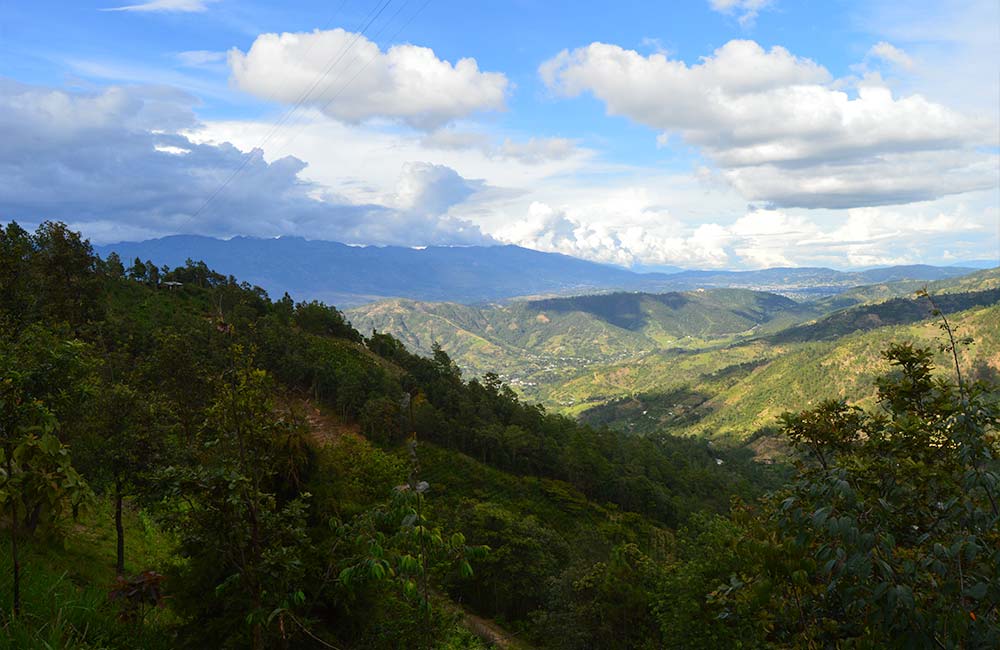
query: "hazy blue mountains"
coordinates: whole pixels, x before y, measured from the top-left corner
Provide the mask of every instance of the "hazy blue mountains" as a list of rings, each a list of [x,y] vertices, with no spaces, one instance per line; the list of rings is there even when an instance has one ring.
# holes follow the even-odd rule
[[[186,259],[201,260],[219,272],[230,274],[266,289],[275,298],[286,292],[298,299],[319,299],[345,308],[391,297],[428,301],[448,301],[468,304],[502,300],[516,296],[581,294],[615,290],[664,292],[729,287],[764,289],[801,297],[829,295],[857,285],[908,279],[929,281],[966,274],[972,270],[961,267],[906,266],[847,273],[823,268],[792,268],[751,271],[689,271],[642,273],[553,253],[546,253],[513,246],[430,247],[424,248],[357,246],[292,237],[265,239],[240,237],[224,240],[201,236],[181,235],[139,242],[127,242],[95,247],[102,257],[115,250],[127,264],[136,257],[172,266],[183,265]]]

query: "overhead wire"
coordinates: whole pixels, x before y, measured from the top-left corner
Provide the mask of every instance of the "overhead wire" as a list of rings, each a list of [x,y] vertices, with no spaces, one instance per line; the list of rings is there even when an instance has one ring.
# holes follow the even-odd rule
[[[325,111],[381,54],[381,50],[367,60],[350,79],[319,108],[320,112]],[[388,39],[395,42],[396,37],[427,7],[431,0],[425,0],[418,8]],[[291,144],[304,130],[304,124],[287,139],[276,155],[285,152]],[[391,22],[409,4],[410,0],[406,1],[372,38],[377,38]]]
[[[394,0],[376,0],[374,7],[362,21],[363,25],[355,34],[353,39],[336,56],[332,55],[328,64],[307,90],[301,94],[293,106],[288,109],[256,146],[244,154],[240,164],[209,196],[192,216],[197,219],[204,211],[248,165],[258,150],[262,151],[264,146],[274,137],[300,107],[306,103],[313,92],[325,79],[333,69],[354,46],[371,26]],[[338,11],[346,5],[347,0],[343,0]],[[310,52],[315,45],[315,40],[306,51]]]

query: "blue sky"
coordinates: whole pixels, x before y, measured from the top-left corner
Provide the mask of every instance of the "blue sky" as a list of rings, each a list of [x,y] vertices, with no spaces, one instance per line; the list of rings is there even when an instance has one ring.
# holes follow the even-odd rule
[[[99,243],[183,233],[268,236],[291,235],[373,244],[513,243],[621,265],[749,268],[780,265],[859,266],[997,258],[1000,245],[1000,122],[1000,10],[994,0],[934,3],[758,0],[692,0],[688,2],[453,2],[445,0],[346,0],[277,3],[234,0],[132,0],[132,4],[77,2],[8,2],[0,5],[0,135],[9,144],[0,155],[0,220],[64,219]]]

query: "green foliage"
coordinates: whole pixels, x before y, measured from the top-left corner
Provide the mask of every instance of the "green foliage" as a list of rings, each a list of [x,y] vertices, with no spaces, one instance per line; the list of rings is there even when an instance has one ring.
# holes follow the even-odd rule
[[[302,330],[311,334],[336,337],[361,342],[361,336],[347,322],[342,313],[332,306],[328,306],[316,301],[299,303],[295,305],[293,317],[294,323]]]
[[[18,618],[8,616],[12,608],[12,592],[8,587],[12,571],[9,540],[0,539],[0,622],[0,648],[18,650],[29,648],[128,650],[139,647],[155,650],[177,647],[169,627],[173,619],[170,609],[148,610],[143,623],[121,620],[121,608],[107,596],[114,579],[115,537],[111,514],[113,508],[107,500],[99,499],[93,507],[81,513],[71,529],[59,538],[34,537],[21,539],[22,560],[26,567],[22,577],[22,611]],[[171,551],[169,540],[149,519],[136,511],[126,510],[126,521],[133,534],[129,571],[162,562]]]
[[[359,417],[362,433],[368,438],[379,443],[387,445],[401,442],[403,437],[403,416],[401,403],[386,396],[372,398],[366,401],[362,409]]]
[[[1000,482],[997,431],[1000,415],[994,387],[978,385],[966,391],[932,374],[931,352],[904,344],[890,347],[885,356],[893,370],[877,383],[884,412],[867,413],[835,403],[783,417],[793,444],[810,452],[795,481],[786,491],[764,502],[761,513],[745,510],[734,519],[739,528],[735,544],[742,562],[726,576],[726,565],[702,577],[706,587],[713,578],[721,582],[700,611],[718,611],[712,633],[722,638],[728,633],[759,639],[767,645],[871,647],[995,647],[1000,641],[1000,518],[996,495]],[[673,634],[677,618],[663,617],[668,633]]]
[[[68,449],[51,433],[45,432],[40,436],[28,434],[9,450],[0,448],[0,513],[9,517],[22,517],[27,532],[33,532],[38,528],[46,529],[62,520],[65,515],[87,504],[92,494],[86,483],[72,465]]]
[[[662,648],[665,641],[653,615],[654,594],[662,579],[663,568],[648,557],[634,544],[626,544],[613,548],[609,560],[596,563],[580,572],[568,571],[555,584],[549,608],[540,617],[540,624],[558,626],[563,633],[554,639],[553,648],[582,649],[588,648],[627,649]]]
[[[253,357],[234,345],[231,365],[218,384],[215,401],[208,410],[205,429],[200,432],[199,464],[172,468],[163,474],[171,486],[167,497],[178,506],[166,514],[180,542],[180,555],[187,560],[175,578],[173,589],[182,597],[177,608],[198,622],[185,635],[201,644],[210,638],[217,647],[266,647],[291,635],[270,612],[295,608],[305,575],[304,556],[310,550],[306,522],[309,494],[304,492],[285,502],[279,499],[282,463],[279,431],[293,425],[277,418],[270,399],[272,393],[266,373],[250,365]]]
[[[108,598],[107,589],[102,585],[88,585],[81,587],[67,571],[54,569],[42,558],[30,558],[33,569],[25,574],[22,589],[23,608],[21,616],[14,618],[0,618],[0,650],[22,650],[32,648],[44,648],[56,650],[129,650],[140,647],[150,650],[167,650],[176,646],[162,621],[162,613],[158,612],[147,616],[141,629],[133,622],[120,620],[116,606]],[[8,547],[0,542],[0,580],[7,581],[11,571]],[[7,589],[0,589],[0,610],[8,614],[11,610],[11,592]]]

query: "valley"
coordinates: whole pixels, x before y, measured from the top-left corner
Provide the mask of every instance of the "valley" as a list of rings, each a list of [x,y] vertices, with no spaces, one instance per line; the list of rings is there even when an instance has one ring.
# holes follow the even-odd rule
[[[966,361],[985,358],[994,370],[1000,369],[995,353],[1000,345],[1000,269],[990,269],[938,281],[903,280],[849,288],[838,294],[802,303],[775,293],[745,289],[710,289],[662,294],[614,293],[510,302],[500,305],[477,306],[397,300],[379,302],[347,310],[346,317],[362,332],[388,332],[422,354],[431,354],[436,343],[471,377],[493,372],[529,400],[595,425],[605,424],[625,431],[646,434],[664,431],[680,434],[742,439],[773,424],[778,413],[802,403],[809,404],[832,389],[843,399],[870,405],[874,392],[870,377],[883,369],[871,362],[885,342],[902,338],[928,343],[938,334],[927,299],[912,297],[915,290],[926,287],[941,310],[955,316],[961,331],[975,340],[975,347],[962,351]]]

